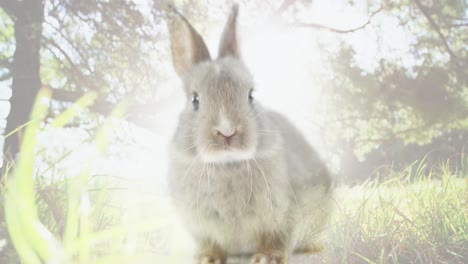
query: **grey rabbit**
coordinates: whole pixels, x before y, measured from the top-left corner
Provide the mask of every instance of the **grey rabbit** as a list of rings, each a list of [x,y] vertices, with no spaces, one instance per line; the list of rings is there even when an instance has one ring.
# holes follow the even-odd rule
[[[244,64],[239,50],[237,29],[238,6],[234,5],[222,35],[217,59],[212,59],[202,38],[185,18],[173,8],[168,13],[168,23],[174,68],[182,81],[187,101],[178,121],[178,125],[170,146],[169,185],[172,200],[197,246],[195,263],[226,263],[229,256],[251,256],[251,263],[276,264],[287,262],[287,256],[293,252],[314,252],[320,249],[319,235],[325,227],[331,210],[332,182],[328,169],[300,132],[281,114],[263,108],[253,97],[254,82],[251,74]]]

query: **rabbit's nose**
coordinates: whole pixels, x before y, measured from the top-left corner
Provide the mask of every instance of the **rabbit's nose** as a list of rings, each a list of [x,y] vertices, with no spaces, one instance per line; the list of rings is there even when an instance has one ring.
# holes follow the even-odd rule
[[[227,145],[231,144],[232,140],[232,138],[236,135],[238,131],[238,127],[233,123],[231,118],[229,118],[224,114],[220,112],[219,120],[217,126],[214,127],[214,132],[218,137],[223,139]]]
[[[236,135],[237,131],[237,129],[233,129],[235,130],[227,131],[222,131],[218,130],[216,134],[224,138],[227,144],[230,144],[232,140],[232,138]]]

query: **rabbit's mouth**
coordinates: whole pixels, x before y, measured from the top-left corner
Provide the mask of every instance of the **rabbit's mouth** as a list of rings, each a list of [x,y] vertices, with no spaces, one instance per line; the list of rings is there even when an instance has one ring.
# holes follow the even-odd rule
[[[204,162],[225,163],[236,162],[253,159],[254,157],[254,148],[248,149],[243,149],[225,148],[227,149],[205,151],[199,154]]]

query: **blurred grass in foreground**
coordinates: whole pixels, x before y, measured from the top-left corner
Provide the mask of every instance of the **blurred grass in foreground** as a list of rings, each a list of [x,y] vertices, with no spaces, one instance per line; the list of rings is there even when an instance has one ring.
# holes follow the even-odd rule
[[[141,218],[141,212],[148,209],[137,202],[142,193],[132,192],[125,196],[112,190],[104,180],[96,191],[91,192],[90,169],[96,157],[89,157],[89,164],[84,164],[77,175],[67,175],[61,180],[46,184],[33,172],[36,138],[43,117],[47,110],[49,94],[42,90],[24,134],[22,153],[13,171],[7,172],[5,186],[1,193],[0,200],[4,205],[4,211],[0,210],[0,227],[6,226],[9,236],[0,228],[0,263],[112,263],[189,263],[191,258],[187,240],[182,227],[175,222],[177,217],[170,206],[167,197],[156,197],[151,202],[151,211]],[[455,171],[444,164],[437,168],[426,168],[423,162],[416,162],[403,171],[392,171],[386,181],[370,181],[355,187],[339,186],[336,191],[336,211],[332,222],[325,232],[325,250],[313,260],[324,263],[468,263],[468,157],[462,156],[462,167]],[[62,127],[82,109],[86,108],[96,97],[89,93],[51,123],[52,127]],[[112,128],[113,122],[111,117],[92,139],[99,154],[108,144],[106,135]],[[134,200],[129,209],[119,210],[106,205],[112,195],[121,196],[119,202]],[[115,110],[113,117],[117,118],[123,114],[125,108],[124,104]]]
[[[145,263],[149,262],[170,263],[177,261],[177,256],[160,255],[149,251],[141,253],[134,249],[129,249],[129,239],[136,234],[142,234],[159,229],[171,219],[163,217],[141,219],[136,223],[123,222],[123,216],[111,210],[106,211],[105,201],[109,200],[109,193],[104,182],[94,194],[89,193],[90,169],[97,157],[89,157],[88,163],[82,165],[77,175],[67,175],[50,185],[44,185],[40,175],[34,175],[34,163],[36,139],[42,120],[48,109],[50,94],[49,90],[41,90],[31,116],[31,121],[26,126],[20,155],[13,171],[7,171],[2,178],[5,184],[1,191],[4,210],[0,212],[0,222],[5,221],[9,239],[14,247],[16,254],[4,251],[14,249],[4,243],[9,243],[1,236],[2,246],[0,243],[0,263],[35,263]],[[108,143],[106,134],[112,130],[113,122],[124,113],[125,107],[124,103],[116,108],[111,116],[98,131],[93,139],[97,155],[102,154]],[[71,107],[50,123],[50,127],[63,127],[81,110],[92,103],[96,96],[92,93],[84,96]],[[101,224],[103,218],[107,218],[107,224]],[[167,207],[159,207],[167,211]],[[158,201],[153,204],[158,207]]]

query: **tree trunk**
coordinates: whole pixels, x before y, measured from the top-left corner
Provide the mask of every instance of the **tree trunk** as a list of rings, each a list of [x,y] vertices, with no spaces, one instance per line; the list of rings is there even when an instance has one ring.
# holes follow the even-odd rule
[[[44,17],[44,1],[40,0],[24,0],[22,1],[6,1],[7,4],[1,5],[13,19],[14,23],[16,47],[13,59],[12,74],[12,96],[10,100],[11,109],[7,119],[7,124],[5,133],[8,134],[28,122],[31,111],[37,94],[41,86],[40,71],[40,51],[42,31],[42,24]],[[15,133],[5,139],[4,150],[4,160],[11,161],[15,159],[20,149],[22,134],[22,128]],[[14,6],[8,6],[8,4],[14,4]]]

